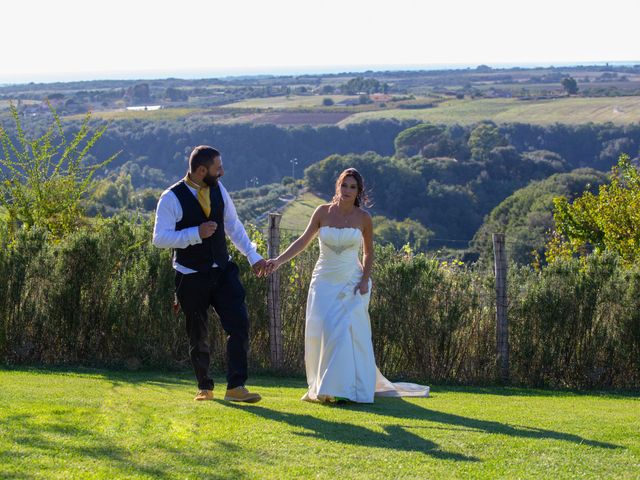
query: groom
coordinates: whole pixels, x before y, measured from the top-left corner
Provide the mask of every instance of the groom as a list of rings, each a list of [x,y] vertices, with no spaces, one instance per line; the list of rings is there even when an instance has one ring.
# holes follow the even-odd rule
[[[228,401],[255,403],[261,400],[260,395],[246,390],[249,326],[244,287],[240,281],[238,267],[231,259],[227,250],[226,234],[241,253],[247,257],[255,274],[261,277],[265,272],[266,262],[256,251],[239,219],[230,196],[218,179],[224,175],[221,153],[209,146],[197,146],[189,157],[189,170],[184,178],[163,192],[158,202],[152,243],[159,248],[174,248],[173,262],[177,298],[186,318],[186,328],[189,339],[189,353],[200,390],[194,400],[212,400],[214,384],[209,374],[210,351],[207,309],[210,305],[214,308],[227,335],[227,389],[224,399]]]

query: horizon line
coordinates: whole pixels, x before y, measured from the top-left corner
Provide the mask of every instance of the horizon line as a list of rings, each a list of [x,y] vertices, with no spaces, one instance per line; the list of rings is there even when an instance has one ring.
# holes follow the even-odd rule
[[[520,68],[528,69],[545,68],[568,68],[598,66],[631,66],[640,65],[640,60],[601,60],[603,61],[531,62],[514,63],[510,62],[463,63],[401,64],[301,66],[281,66],[250,68],[242,67],[222,69],[191,69],[187,68],[171,70],[149,69],[136,71],[128,70],[120,70],[93,72],[81,72],[46,74],[34,74],[30,80],[18,74],[11,79],[0,79],[0,87],[39,84],[112,81],[158,80],[172,79],[183,80],[222,79],[269,77],[352,74],[359,73],[382,73],[386,72],[468,70],[484,66],[497,70]]]

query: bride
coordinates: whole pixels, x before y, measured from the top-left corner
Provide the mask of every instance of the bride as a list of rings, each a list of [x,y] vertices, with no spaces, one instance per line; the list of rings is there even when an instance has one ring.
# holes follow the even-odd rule
[[[276,258],[268,261],[267,273],[271,273],[303,251],[317,234],[320,242],[320,254],[310,281],[306,311],[305,350],[305,362],[308,391],[301,399],[311,401],[340,402],[347,401],[371,403],[375,396],[428,396],[430,387],[413,384],[389,382],[379,371],[375,364],[368,307],[370,296],[373,259],[373,229],[371,216],[361,208],[367,201],[362,177],[356,169],[350,168],[343,171],[337,179],[334,198],[331,203],[319,206],[314,212],[304,233]],[[358,259],[361,244],[363,248],[362,264]]]

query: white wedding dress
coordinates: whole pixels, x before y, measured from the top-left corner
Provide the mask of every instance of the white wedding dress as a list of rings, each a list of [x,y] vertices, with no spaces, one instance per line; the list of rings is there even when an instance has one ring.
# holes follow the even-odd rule
[[[372,403],[375,396],[399,396],[428,397],[430,387],[407,383],[392,383],[380,373],[375,363],[368,310],[370,291],[364,295],[353,292],[362,275],[362,268],[358,259],[363,237],[359,228],[341,228],[324,226],[319,229],[320,254],[310,282],[306,312],[305,351],[305,362],[308,390],[302,399],[310,401],[329,401],[337,397],[345,398],[355,402]]]

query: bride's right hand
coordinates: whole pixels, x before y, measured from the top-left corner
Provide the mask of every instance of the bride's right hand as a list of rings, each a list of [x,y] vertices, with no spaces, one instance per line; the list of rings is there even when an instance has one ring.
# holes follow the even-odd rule
[[[272,259],[267,260],[266,273],[268,275],[274,273],[281,265],[283,263],[276,258],[272,258]]]

